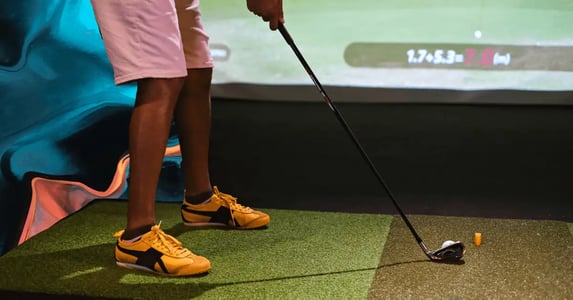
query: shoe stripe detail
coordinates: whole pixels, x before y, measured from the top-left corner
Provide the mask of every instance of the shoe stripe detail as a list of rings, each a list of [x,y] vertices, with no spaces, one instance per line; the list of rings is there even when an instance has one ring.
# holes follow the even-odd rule
[[[163,253],[160,252],[153,248],[149,248],[148,250],[144,251],[139,251],[122,248],[117,241],[116,247],[121,251],[127,254],[137,257],[135,264],[142,266],[155,271],[155,264],[157,263],[161,268],[164,273],[169,274],[169,272],[166,267],[162,259]]]
[[[227,225],[233,220],[236,227],[242,227],[232,215],[231,211],[228,207],[222,206],[216,211],[204,211],[194,210],[190,208],[184,204],[182,207],[183,210],[190,213],[203,216],[210,217],[209,223],[218,223]],[[184,218],[183,213],[182,216],[185,222],[190,222]]]

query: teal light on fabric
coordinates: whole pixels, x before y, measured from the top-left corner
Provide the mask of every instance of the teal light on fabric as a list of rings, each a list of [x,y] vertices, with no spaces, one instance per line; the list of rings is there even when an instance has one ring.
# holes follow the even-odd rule
[[[113,75],[92,9],[89,1],[41,0],[23,0],[19,1],[1,1],[0,8],[0,158],[1,165],[0,182],[0,220],[0,253],[14,246],[30,203],[30,179],[35,176],[79,180],[100,190],[112,179],[97,177],[105,174],[112,176],[118,160],[127,150],[127,125],[130,109],[134,101],[135,85],[114,86]]]

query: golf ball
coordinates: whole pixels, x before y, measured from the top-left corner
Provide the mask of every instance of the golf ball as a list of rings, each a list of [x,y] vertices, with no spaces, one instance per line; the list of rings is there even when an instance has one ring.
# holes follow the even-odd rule
[[[474,30],[474,36],[476,39],[480,39],[482,36],[482,32],[480,30],[476,30],[475,32]]]
[[[455,242],[451,240],[449,240],[445,241],[442,245],[442,248],[447,247],[455,243]]]

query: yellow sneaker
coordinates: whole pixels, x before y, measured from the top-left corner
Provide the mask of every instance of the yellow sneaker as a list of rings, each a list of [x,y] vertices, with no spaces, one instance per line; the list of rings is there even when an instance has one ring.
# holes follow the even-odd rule
[[[184,224],[188,226],[195,226],[199,227],[204,226],[220,226],[241,229],[253,229],[262,227],[268,225],[270,221],[270,217],[265,213],[244,206],[237,203],[237,198],[219,191],[216,185],[213,189],[214,193],[209,202],[201,204],[192,204],[184,200],[182,206],[181,213]]]
[[[207,272],[210,268],[210,262],[204,257],[193,254],[191,251],[183,247],[181,243],[175,238],[167,234],[160,229],[159,225],[154,225],[149,232],[143,235],[135,241],[125,241],[120,238],[124,231],[122,230],[113,235],[118,238],[115,249],[115,259],[118,266],[126,268],[146,271],[162,275],[171,276],[185,276],[201,274]]]

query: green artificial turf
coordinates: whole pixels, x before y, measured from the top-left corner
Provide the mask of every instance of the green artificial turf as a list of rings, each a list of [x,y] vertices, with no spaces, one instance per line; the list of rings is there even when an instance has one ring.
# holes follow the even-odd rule
[[[386,238],[392,217],[383,215],[269,210],[272,220],[268,229],[247,231],[211,229],[190,230],[181,225],[178,204],[161,203],[157,205],[157,216],[162,222],[161,228],[179,239],[195,253],[209,257],[213,268],[207,276],[182,278],[167,278],[140,272],[129,271],[116,266],[113,259],[114,239],[112,234],[125,225],[126,202],[99,201],[53,226],[0,258],[0,290],[35,292],[64,295],[68,294],[97,297],[143,299],[188,299],[198,297],[202,299],[317,299],[366,299]]]
[[[207,276],[180,278],[169,278],[118,268],[113,261],[114,232],[125,225],[126,203],[113,201],[99,201],[53,226],[0,258],[0,296],[15,296],[14,291],[55,295],[76,295],[94,297],[140,299],[389,299],[524,299],[573,299],[573,224],[555,221],[489,219],[414,215],[409,217],[429,248],[437,249],[445,239],[464,240],[467,250],[463,264],[440,264],[429,262],[400,218],[385,215],[268,210],[273,219],[268,229],[249,231],[210,229],[190,230],[179,224],[178,204],[159,203],[156,212],[165,231],[175,236],[196,253],[206,256],[211,260],[213,268]],[[472,244],[474,232],[483,232],[483,242],[479,247]]]
[[[466,253],[463,264],[440,264],[429,262],[410,234],[407,228],[398,217],[393,220],[378,271],[369,295],[370,299],[573,299],[573,237],[570,231],[573,227],[565,222],[534,220],[514,220],[426,216],[412,216],[411,220],[430,249],[438,249],[446,239],[462,240],[466,245]],[[482,243],[480,247],[473,245],[473,236],[475,232],[482,232]]]

